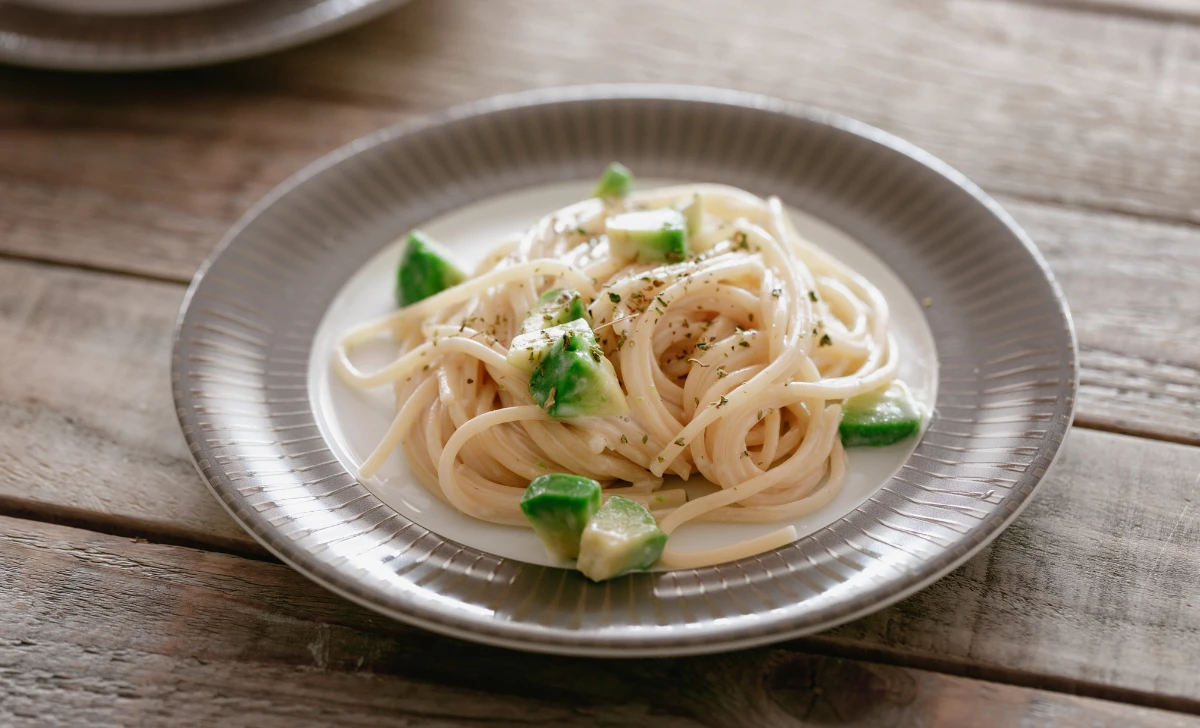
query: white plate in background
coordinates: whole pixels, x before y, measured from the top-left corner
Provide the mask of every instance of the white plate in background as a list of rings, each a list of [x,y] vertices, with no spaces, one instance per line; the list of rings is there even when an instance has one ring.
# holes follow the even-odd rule
[[[15,2],[0,0],[0,63],[52,69],[83,71],[136,71],[171,69],[218,63],[268,53],[330,35],[368,21],[405,4],[409,0],[22,0]]]
[[[8,0],[13,4],[81,15],[151,15],[190,11],[251,0]]]

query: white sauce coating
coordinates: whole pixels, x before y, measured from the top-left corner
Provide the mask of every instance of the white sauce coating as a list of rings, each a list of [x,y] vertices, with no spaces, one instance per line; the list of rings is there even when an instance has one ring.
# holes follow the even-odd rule
[[[796,233],[777,198],[765,200],[739,189],[717,185],[689,185],[638,192],[618,200],[587,199],[544,217],[520,239],[501,244],[464,283],[346,333],[335,352],[335,369],[348,385],[363,388],[394,384],[398,414],[376,451],[360,466],[360,476],[369,478],[396,446],[403,445],[410,466],[428,490],[463,513],[491,522],[529,527],[517,504],[530,479],[548,472],[576,473],[601,481],[607,494],[619,493],[650,506],[667,534],[688,521],[769,522],[793,519],[827,505],[841,489],[846,461],[838,434],[842,399],[887,386],[896,376],[899,352],[888,332],[888,309],[882,294],[868,281]],[[533,403],[526,375],[506,362],[507,347],[541,292],[562,286],[579,290],[589,307],[597,340],[617,371],[630,406],[629,416],[555,420]],[[703,224],[688,242],[693,257],[679,263],[641,264],[611,257],[605,233],[606,217],[627,210],[681,206],[698,195],[704,204]],[[669,547],[659,563],[669,568],[694,568],[755,555],[794,541],[796,532],[789,526],[754,539],[707,551],[677,552]],[[402,345],[399,358],[376,373],[361,373],[349,360],[353,348],[386,333]],[[666,472],[686,478],[698,473],[722,489],[686,503],[682,489],[661,490]]]

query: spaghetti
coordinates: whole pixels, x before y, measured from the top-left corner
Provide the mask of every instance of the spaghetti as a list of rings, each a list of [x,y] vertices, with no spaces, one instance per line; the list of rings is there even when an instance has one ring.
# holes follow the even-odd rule
[[[529,527],[518,503],[532,478],[551,472],[575,473],[601,482],[606,496],[617,493],[649,507],[667,534],[692,521],[779,523],[828,505],[841,488],[847,467],[839,432],[844,399],[887,387],[896,378],[898,350],[888,331],[888,305],[874,285],[798,234],[778,198],[763,199],[733,187],[706,184],[668,187],[609,198],[590,198],[547,215],[525,233],[496,247],[466,280],[347,333],[334,353],[336,370],[353,387],[395,386],[397,414],[385,437],[359,471],[369,478],[398,445],[418,478],[434,495],[464,513],[486,521]],[[628,407],[621,415],[556,418],[531,395],[529,374],[511,363],[510,348],[543,292],[566,287],[580,293],[597,344],[615,372]],[[691,204],[697,214],[684,259],[644,263],[615,252],[607,229],[616,213],[672,209]],[[749,541],[699,552],[664,551],[660,564],[670,568],[700,567],[753,555],[796,540],[790,525]],[[350,360],[355,346],[387,334],[400,345],[400,357],[379,371],[364,374]],[[702,476],[720,489],[691,500],[669,479]]]

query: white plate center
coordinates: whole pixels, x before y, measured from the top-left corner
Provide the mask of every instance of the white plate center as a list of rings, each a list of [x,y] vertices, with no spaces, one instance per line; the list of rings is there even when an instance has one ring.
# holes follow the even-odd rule
[[[394,400],[391,385],[365,392],[344,385],[331,368],[331,355],[338,339],[350,327],[393,311],[395,276],[402,243],[398,241],[379,252],[343,286],[326,313],[316,333],[310,367],[309,387],[320,431],[343,466],[353,474],[381,440],[394,416]],[[884,293],[892,313],[891,328],[901,350],[900,376],[931,412],[936,397],[937,361],[934,340],[921,306],[897,276],[863,245],[812,216],[792,210],[798,230],[871,280]],[[398,448],[374,477],[363,484],[390,507],[440,536],[494,555],[542,565],[563,565],[548,555],[531,530],[482,522],[460,513],[426,491],[407,466]],[[589,196],[592,181],[525,189],[475,203],[419,226],[447,247],[467,270],[507,235],[525,230],[545,214]],[[850,448],[848,473],[843,490],[824,510],[790,521],[802,537],[819,530],[856,508],[892,477],[916,447],[917,437],[887,448]],[[685,525],[671,536],[671,546],[682,550],[712,548],[778,529],[782,524],[738,524],[698,523]],[[357,360],[365,370],[382,366],[396,354],[393,346],[368,347]],[[642,188],[673,183],[649,179]]]

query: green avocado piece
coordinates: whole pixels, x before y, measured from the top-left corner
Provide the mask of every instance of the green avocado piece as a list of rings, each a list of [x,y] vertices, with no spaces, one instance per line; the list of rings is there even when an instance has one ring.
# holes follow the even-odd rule
[[[601,176],[593,192],[593,197],[606,198],[623,196],[629,193],[633,186],[633,176],[631,171],[626,167],[618,162],[614,161],[608,167]]]
[[[551,554],[569,559],[579,556],[581,536],[589,520],[601,507],[601,486],[597,481],[584,477],[570,474],[554,473],[539,476],[532,481],[523,494],[520,505],[522,511],[543,543]]]
[[[607,219],[607,233],[611,251],[617,258],[632,259],[644,262],[659,261],[676,262],[684,260],[688,254],[688,221],[681,212],[667,208],[623,213]]]
[[[588,314],[580,293],[573,289],[552,289],[541,294],[536,305],[528,312],[523,322],[521,333],[526,334],[579,319],[588,320]]]
[[[413,230],[409,234],[398,270],[397,281],[397,302],[401,308],[422,300],[464,281],[467,275],[439,253],[436,244],[426,235],[418,230]]]
[[[532,373],[552,347],[557,346],[561,347],[564,343],[564,336],[570,336],[567,346],[577,346],[589,336],[594,342],[594,335],[586,319],[580,318],[565,323],[517,335],[511,342],[507,355],[507,360],[510,364],[528,374]]]
[[[581,536],[577,568],[592,581],[603,581],[630,571],[647,569],[661,557],[668,539],[667,534],[660,529],[654,517],[646,507],[632,500],[616,495],[610,497],[589,521]]]
[[[577,320],[528,335],[530,341],[527,349],[516,349],[527,345],[526,337],[516,337],[509,352],[510,363],[515,358],[523,363],[529,361],[535,362],[530,375],[529,391],[536,403],[554,418],[565,418],[627,414],[629,408],[612,363],[607,359],[585,320]]]
[[[846,400],[842,403],[843,412],[839,432],[845,446],[886,446],[900,441],[918,433],[921,426],[921,413],[919,405],[914,401],[903,383],[896,381],[885,389],[861,394]]]

